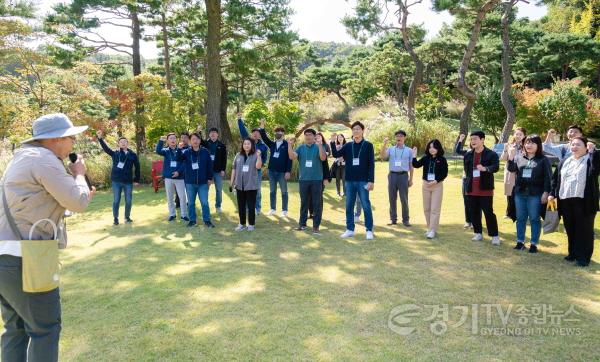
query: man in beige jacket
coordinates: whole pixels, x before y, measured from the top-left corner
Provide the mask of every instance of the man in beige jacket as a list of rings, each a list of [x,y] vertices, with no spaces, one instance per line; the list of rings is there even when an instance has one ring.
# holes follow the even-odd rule
[[[10,213],[20,234],[16,236],[8,222],[4,207],[0,207],[0,294],[0,308],[5,329],[0,339],[2,361],[57,361],[59,336],[61,328],[61,311],[59,289],[41,293],[27,293],[23,291],[22,280],[22,257],[20,240],[28,237],[32,225],[37,221],[43,219],[51,219],[59,228],[58,236],[60,249],[66,247],[66,233],[63,219],[66,209],[76,212],[83,212],[91,200],[94,192],[88,188],[84,176],[86,169],[81,157],[74,163],[69,164],[70,174],[66,170],[63,161],[72,150],[75,135],[85,131],[87,127],[74,127],[70,120],[63,114],[51,114],[38,118],[33,124],[33,137],[23,142],[23,147],[16,151],[4,174],[2,188]],[[31,239],[54,240],[54,232],[50,223],[40,223],[33,232]]]

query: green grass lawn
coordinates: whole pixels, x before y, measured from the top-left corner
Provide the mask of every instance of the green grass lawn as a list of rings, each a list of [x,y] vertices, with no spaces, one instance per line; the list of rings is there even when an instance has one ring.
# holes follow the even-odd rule
[[[132,225],[112,226],[111,195],[107,192],[98,193],[87,213],[70,218],[70,247],[62,253],[63,268],[62,277],[63,328],[61,346],[61,360],[385,360],[591,360],[599,358],[600,333],[600,250],[599,245],[590,267],[582,270],[562,260],[566,250],[566,235],[561,232],[542,237],[539,255],[514,251],[515,225],[501,218],[506,205],[499,172],[495,202],[503,244],[497,248],[486,242],[471,242],[471,231],[465,231],[459,168],[452,162],[453,168],[445,186],[442,220],[438,238],[427,241],[422,211],[420,178],[410,191],[412,228],[385,226],[388,219],[386,164],[378,164],[375,190],[371,195],[375,218],[375,240],[367,243],[362,223],[357,226],[357,237],[344,241],[337,236],[345,230],[344,202],[337,197],[334,184],[326,190],[321,237],[293,230],[300,210],[297,184],[290,184],[290,219],[258,216],[256,232],[233,232],[238,217],[231,193],[225,191],[224,214],[213,217],[217,229],[187,228],[180,222],[168,223],[164,189],[156,194],[147,186],[135,189]],[[516,310],[520,304],[529,309],[538,303],[551,306],[556,314],[575,306],[577,321],[563,322],[562,327],[578,328],[579,336],[539,333],[529,336],[501,335],[494,336],[472,333],[471,318],[458,327],[461,315],[460,307],[474,304],[498,304],[504,308],[515,307],[507,325],[522,328]],[[399,335],[387,326],[391,309],[404,304],[449,306],[449,317],[426,321],[433,309],[427,309],[408,324],[417,329],[409,335]],[[487,323],[479,306],[479,327],[502,327],[498,313]],[[439,336],[430,331],[430,323],[447,320],[447,332]],[[268,212],[268,183],[263,181],[263,210]],[[552,327],[549,316],[541,327]]]

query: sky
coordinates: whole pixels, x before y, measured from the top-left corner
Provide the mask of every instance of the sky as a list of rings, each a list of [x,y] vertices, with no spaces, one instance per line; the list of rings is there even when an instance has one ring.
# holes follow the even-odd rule
[[[291,19],[291,29],[297,32],[302,38],[312,41],[358,43],[347,32],[341,21],[344,16],[351,15],[355,0],[291,0],[290,5],[295,12]],[[447,12],[437,13],[431,10],[431,0],[424,0],[422,4],[414,5],[409,16],[409,24],[423,24],[428,31],[428,37],[435,36],[444,22],[451,23],[452,18]],[[546,15],[546,8],[520,2],[518,2],[518,17],[527,17],[533,21]],[[130,43],[129,34],[119,27],[105,26],[100,31],[101,35],[116,42]],[[141,46],[142,56],[147,59],[158,57],[159,51],[153,42],[142,41]],[[52,10],[52,5],[69,0],[47,0],[38,2],[38,15],[43,16]]]

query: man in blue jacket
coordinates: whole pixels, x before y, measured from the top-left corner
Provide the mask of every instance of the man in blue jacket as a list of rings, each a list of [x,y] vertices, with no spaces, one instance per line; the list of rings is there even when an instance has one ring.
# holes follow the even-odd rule
[[[343,157],[345,162],[346,206],[346,231],[340,236],[343,238],[353,237],[355,228],[354,207],[358,196],[365,214],[366,239],[371,241],[374,237],[373,232],[373,218],[371,205],[368,193],[374,189],[374,178],[375,170],[374,149],[372,144],[363,138],[364,126],[361,122],[356,121],[351,126],[354,141],[346,143],[339,151],[335,146],[335,140],[332,138],[331,147],[332,154],[336,158]]]
[[[179,162],[177,158],[178,149],[177,144],[177,137],[175,133],[169,133],[166,137],[162,136],[158,142],[156,148],[156,153],[164,157],[162,176],[164,180],[169,212],[169,216],[168,221],[170,222],[176,219],[176,207],[174,199],[174,195],[177,194],[178,198],[185,204],[187,203],[185,187],[185,183],[183,178],[183,174],[178,174]],[[181,219],[189,222],[189,218],[187,216],[187,210],[184,206],[181,210]],[[168,147],[164,147],[166,141]]]
[[[195,206],[196,197],[198,196],[200,200],[204,225],[209,228],[215,228],[211,221],[210,210],[208,199],[208,192],[213,180],[213,163],[210,157],[209,151],[205,148],[201,147],[201,136],[197,133],[193,133],[190,138],[191,142],[191,147],[184,150],[178,150],[177,160],[180,162],[178,174],[184,173],[188,203],[188,210],[189,220],[188,227],[194,227],[197,222],[197,218]]]
[[[270,154],[268,169],[270,192],[270,205],[271,209],[267,215],[270,216],[276,214],[276,204],[277,184],[280,188],[282,197],[282,208],[281,217],[287,217],[288,207],[288,195],[287,182],[290,178],[292,163],[287,152],[288,142],[284,139],[285,133],[284,127],[279,126],[275,128],[275,141],[271,140],[267,135],[264,126],[264,119],[261,123],[260,134],[262,139],[269,148]]]
[[[121,136],[118,141],[119,149],[113,150],[106,144],[103,138],[103,131],[97,131],[98,140],[102,148],[112,159],[113,163],[111,173],[111,178],[113,193],[113,209],[114,225],[119,225],[119,209],[122,191],[125,196],[125,220],[128,224],[133,222],[130,217],[132,206],[132,201],[133,185],[139,185],[140,175],[140,165],[138,157],[135,152],[128,148],[128,140]],[[132,169],[135,168],[135,177]]]
[[[260,129],[255,127],[250,135],[241,117],[241,113],[238,113],[238,126],[242,139],[249,137],[253,139],[256,143],[256,148],[261,151],[261,158],[263,165],[266,163],[268,155],[268,148],[264,142],[261,139]],[[262,180],[262,169],[258,171],[258,181],[259,185],[256,200],[256,215],[260,214],[261,208],[261,189],[260,185]]]
[[[215,187],[215,204],[216,212],[220,214],[222,212],[221,208],[222,202],[222,180],[225,175],[227,160],[227,154],[226,145],[218,139],[219,133],[217,128],[211,128],[209,131],[209,138],[205,140],[202,139],[201,145],[209,151],[211,159],[213,163],[213,179]]]

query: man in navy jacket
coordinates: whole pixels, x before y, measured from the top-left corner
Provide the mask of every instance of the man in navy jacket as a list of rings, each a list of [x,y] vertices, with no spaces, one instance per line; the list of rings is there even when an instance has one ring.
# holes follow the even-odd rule
[[[210,157],[213,163],[213,179],[216,191],[215,202],[215,206],[217,213],[221,214],[222,194],[222,181],[225,174],[227,162],[227,154],[226,145],[218,139],[219,133],[217,128],[211,128],[209,131],[209,138],[205,140],[203,139],[201,143],[210,153]]]
[[[260,128],[253,128],[251,135],[248,131],[246,126],[243,121],[241,117],[241,113],[238,113],[238,126],[242,139],[249,137],[255,140],[256,144],[256,149],[261,150],[261,158],[263,165],[266,164],[267,159],[268,155],[268,147],[261,139]],[[259,185],[256,200],[256,215],[260,214],[261,208],[261,189],[260,185],[262,180],[262,169],[258,171],[258,183]]]
[[[276,214],[276,202],[277,184],[280,188],[282,197],[282,208],[281,217],[287,217],[288,205],[288,197],[287,182],[290,178],[292,163],[287,152],[288,142],[284,139],[285,131],[283,127],[279,126],[275,128],[275,141],[271,140],[267,135],[264,126],[264,120],[261,122],[260,135],[265,144],[269,147],[270,155],[268,167],[268,171],[270,191],[270,205],[271,209],[267,215],[270,216]]]
[[[121,136],[118,141],[119,149],[113,150],[106,144],[103,138],[103,132],[98,130],[97,134],[99,142],[104,152],[111,156],[113,163],[111,173],[111,178],[113,193],[113,209],[114,225],[118,225],[119,207],[120,206],[121,194],[123,192],[125,196],[125,220],[128,224],[133,222],[130,217],[132,206],[132,197],[133,185],[139,185],[140,177],[140,165],[138,157],[135,152],[128,148],[128,140]],[[135,167],[135,176],[133,171]]]
[[[177,138],[175,133],[169,133],[166,137],[162,136],[158,142],[156,148],[156,153],[164,157],[162,176],[164,180],[169,212],[168,222],[172,221],[176,219],[176,205],[174,199],[175,193],[181,201],[182,199],[184,204],[187,203],[184,179],[183,174],[179,174],[178,170],[180,161],[177,160],[178,147],[177,146]],[[187,214],[187,208],[183,207],[181,210],[181,219],[185,221],[189,221]],[[166,141],[168,147],[164,147]]]
[[[197,221],[195,205],[196,195],[200,200],[204,225],[209,228],[215,228],[211,221],[210,210],[208,200],[208,192],[213,180],[213,163],[210,157],[209,151],[205,148],[201,147],[201,137],[198,133],[193,133],[190,138],[191,142],[191,147],[184,150],[179,149],[177,158],[180,162],[179,169],[176,176],[179,174],[184,173],[188,203],[188,210],[189,220],[188,227],[194,227]]]

